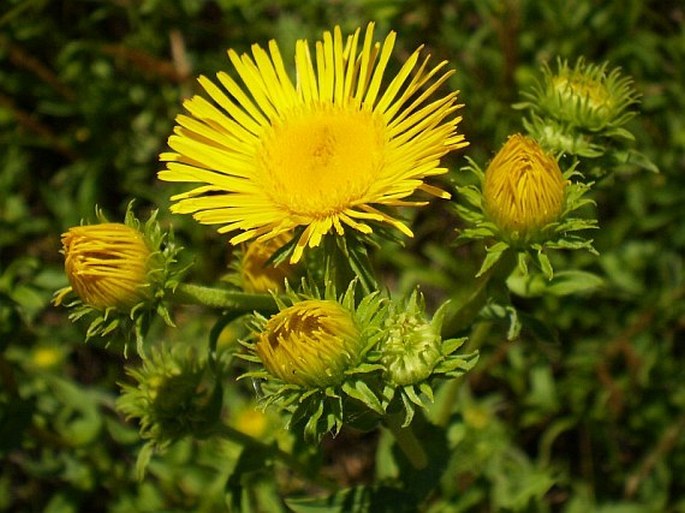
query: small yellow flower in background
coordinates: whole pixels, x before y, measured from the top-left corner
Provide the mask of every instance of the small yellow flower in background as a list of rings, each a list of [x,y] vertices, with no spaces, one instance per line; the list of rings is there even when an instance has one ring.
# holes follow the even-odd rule
[[[345,370],[356,363],[362,339],[360,331],[350,311],[335,301],[312,299],[302,301],[286,308],[268,320],[255,346],[256,351],[268,372],[287,383],[315,388],[321,388],[340,383],[343,379]]]
[[[269,426],[269,420],[266,413],[252,405],[248,405],[235,414],[234,424],[236,429],[257,439],[262,438],[266,433]]]
[[[290,259],[294,263],[300,259],[306,246],[317,247],[324,235],[332,231],[343,236],[346,227],[367,234],[373,232],[370,223],[387,223],[411,237],[410,228],[378,207],[420,206],[426,203],[409,199],[417,190],[446,199],[450,194],[424,182],[425,178],[447,172],[440,165],[440,157],[467,144],[457,130],[459,121],[456,91],[429,100],[453,72],[443,70],[446,61],[428,68],[428,57],[420,58],[420,48],[413,52],[385,88],[382,80],[397,36],[392,31],[382,43],[374,42],[372,22],[362,36],[360,28],[344,40],[340,28],[325,32],[312,53],[306,40],[297,41],[295,52],[295,84],[287,73],[276,42],[270,41],[268,51],[254,44],[251,55],[227,51],[242,85],[222,71],[217,76],[220,86],[203,76],[198,80],[214,103],[198,95],[183,103],[190,115],[180,115],[168,145],[173,149],[159,157],[168,164],[158,175],[164,181],[200,183],[200,187],[172,197],[172,212],[191,214],[201,223],[221,225],[220,233],[240,231],[229,240],[233,245],[256,238],[266,240],[284,233],[296,233],[297,241]]]
[[[62,235],[63,253],[65,257],[65,269],[71,286],[61,290],[56,295],[54,302],[58,306],[72,289],[86,305],[99,310],[110,308],[128,309],[132,307],[146,297],[148,262],[151,252],[142,234],[137,230],[124,224],[116,223],[103,223],[73,227]]]
[[[65,359],[65,353],[61,347],[53,346],[38,346],[30,354],[29,363],[35,368],[43,370],[47,370],[55,368]]]
[[[492,221],[505,233],[515,238],[523,238],[537,233],[560,216],[564,207],[566,182],[556,160],[545,152],[533,139],[517,134],[510,137],[491,162],[485,173],[483,192],[486,212]]]
[[[279,248],[288,242],[288,235],[284,234],[265,241],[256,240],[249,242],[242,256],[240,266],[240,280],[242,288],[247,292],[256,292],[283,291],[285,280],[294,276],[294,266],[285,261],[276,265],[267,262]]]

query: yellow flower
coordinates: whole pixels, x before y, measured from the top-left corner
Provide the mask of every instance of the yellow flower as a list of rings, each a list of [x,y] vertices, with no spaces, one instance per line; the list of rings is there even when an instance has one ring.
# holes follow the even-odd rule
[[[491,162],[485,173],[483,194],[485,201],[485,210],[492,221],[506,234],[515,238],[523,238],[537,233],[544,227],[558,218],[564,207],[566,182],[556,160],[545,153],[533,139],[517,134],[510,137]]]
[[[234,423],[236,429],[255,438],[259,439],[265,435],[269,426],[269,420],[266,414],[252,405],[247,405],[240,411],[236,413]]]
[[[62,348],[55,346],[40,346],[31,351],[30,364],[34,367],[43,370],[54,368],[63,361],[65,356]]]
[[[276,266],[267,263],[276,250],[288,242],[288,236],[284,234],[267,241],[254,240],[249,243],[241,258],[240,271],[240,281],[243,289],[247,292],[257,292],[280,291],[284,289],[285,278],[290,278],[294,272],[293,266],[285,261]]]
[[[122,309],[130,308],[146,297],[145,288],[147,281],[148,262],[151,252],[142,234],[137,230],[124,224],[116,223],[103,223],[73,227],[62,235],[63,253],[65,257],[65,269],[71,286],[61,290],[56,295],[54,302],[58,306],[67,294],[73,290],[86,305],[102,310],[112,307]]]
[[[429,69],[428,57],[420,58],[420,48],[414,51],[386,87],[381,86],[397,35],[392,31],[382,44],[374,42],[372,22],[362,37],[360,28],[344,40],[339,27],[324,33],[312,54],[307,40],[298,40],[295,50],[295,82],[288,76],[276,42],[270,41],[268,51],[254,44],[251,55],[227,51],[242,85],[223,72],[216,74],[220,86],[202,76],[198,80],[214,103],[196,95],[183,104],[191,116],[180,115],[168,145],[173,149],[159,157],[168,164],[158,175],[164,181],[200,183],[199,187],[173,197],[172,212],[192,214],[203,224],[219,224],[221,233],[240,231],[229,240],[233,245],[258,237],[263,241],[287,232],[295,232],[298,239],[290,259],[294,263],[301,258],[304,248],[318,246],[323,236],[332,231],[342,236],[346,227],[367,234],[372,232],[370,222],[387,223],[411,237],[411,229],[379,207],[420,206],[426,203],[408,199],[418,190],[446,199],[450,194],[424,182],[425,178],[447,172],[438,162],[445,154],[467,144],[456,129],[461,118],[453,115],[459,108],[456,91],[430,101],[431,97],[453,72],[444,70],[445,61]]]
[[[299,302],[283,310],[269,319],[255,346],[256,351],[268,372],[286,382],[301,386],[322,388],[340,383],[343,379],[345,370],[356,363],[362,338],[351,312],[335,301],[310,299]]]

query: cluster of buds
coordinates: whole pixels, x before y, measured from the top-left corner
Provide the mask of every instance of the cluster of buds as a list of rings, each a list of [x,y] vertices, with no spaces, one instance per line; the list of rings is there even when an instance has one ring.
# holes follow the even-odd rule
[[[581,158],[595,159],[606,157],[611,164],[630,162],[640,167],[654,171],[655,167],[645,156],[634,150],[624,148],[625,144],[633,142],[635,138],[625,126],[637,113],[630,108],[638,103],[639,96],[632,86],[632,81],[629,77],[623,76],[618,68],[609,69],[607,62],[601,65],[591,64],[580,57],[572,67],[566,61],[559,59],[555,71],[547,65],[543,65],[543,77],[528,91],[523,92],[524,101],[514,105],[515,108],[529,110],[529,117],[523,119],[525,130],[547,150],[555,154],[563,154]],[[588,172],[594,176],[603,176],[607,171],[599,160]]]
[[[316,440],[329,431],[336,432],[345,423],[363,429],[372,427],[389,415],[403,411],[406,425],[410,423],[416,407],[424,407],[433,397],[431,385],[435,377],[451,377],[463,374],[475,364],[476,355],[459,355],[455,353],[464,340],[441,340],[442,309],[430,321],[426,320],[422,300],[415,292],[406,303],[396,303],[375,293],[368,294],[355,306],[355,287],[353,283],[339,299],[330,286],[322,297],[306,296],[289,292],[290,305],[281,304],[279,312],[269,318],[256,315],[252,339],[244,343],[249,352],[242,357],[258,367],[242,376],[259,381],[264,406],[273,404],[290,413],[290,427],[302,430],[307,438]]]
[[[279,308],[272,316],[254,313],[241,358],[253,365],[241,378],[254,380],[264,407],[274,405],[289,415],[289,426],[313,441],[347,424],[365,430],[381,423],[410,425],[417,410],[432,402],[436,380],[461,376],[475,365],[478,353],[458,354],[465,339],[443,339],[441,335],[446,303],[429,319],[422,296],[417,291],[401,302],[381,295],[366,264],[365,239],[372,229],[355,219],[383,220],[395,227],[405,226],[370,207],[364,213],[356,212],[344,222],[362,233],[344,236],[340,219],[318,227],[299,242],[278,226],[241,248],[230,280],[242,290],[240,298],[265,299]],[[527,274],[527,260],[531,257],[549,280],[553,272],[546,250],[556,248],[593,250],[592,241],[579,233],[596,227],[596,220],[576,217],[574,212],[593,203],[584,196],[592,185],[577,179],[576,157],[595,158],[606,155],[607,142],[634,139],[624,126],[635,114],[627,109],[638,101],[629,79],[603,66],[588,65],[580,59],[573,68],[560,60],[556,73],[545,67],[543,78],[517,107],[531,111],[524,124],[529,135],[512,134],[483,172],[473,161],[466,169],[475,175],[479,183],[458,188],[462,200],[455,208],[470,226],[463,230],[460,238],[493,241],[477,276],[490,272],[505,254],[517,254],[519,268]],[[99,223],[72,228],[61,237],[69,286],[57,292],[53,303],[72,307],[71,319],[92,316],[86,337],[107,335],[118,328],[135,333],[142,364],[127,371],[134,383],[123,384],[117,407],[126,417],[139,420],[141,436],[148,442],[138,459],[140,473],[153,451],[189,434],[200,437],[214,433],[220,416],[223,390],[210,342],[211,359],[198,357],[195,352],[155,350],[146,355],[142,343],[151,315],[159,315],[172,326],[166,300],[179,284],[183,269],[176,267],[177,248],[171,234],[163,233],[154,213],[144,225],[134,217],[129,206],[124,223],[110,223],[98,212]],[[300,293],[289,287],[299,272],[286,258],[297,261],[304,246],[317,247],[325,234],[323,270],[312,266],[307,276],[321,275],[326,288],[321,292],[303,279]],[[211,300],[204,304],[234,308],[224,317],[231,320],[251,309],[238,301],[222,303]],[[358,275],[363,293],[358,290],[356,280],[339,296],[334,282],[348,284],[346,270]],[[419,205],[399,195],[387,204]],[[450,196],[424,183],[418,188],[439,196]],[[564,170],[559,162],[565,154],[573,156],[573,163]],[[247,232],[235,239],[236,243],[255,235]],[[328,236],[333,225],[337,235]]]

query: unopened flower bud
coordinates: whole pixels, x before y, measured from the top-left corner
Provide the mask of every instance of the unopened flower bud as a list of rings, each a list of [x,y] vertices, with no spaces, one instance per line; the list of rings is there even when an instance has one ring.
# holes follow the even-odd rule
[[[287,262],[282,262],[276,265],[268,261],[278,249],[288,242],[289,238],[285,234],[265,241],[256,240],[248,243],[241,260],[240,269],[240,279],[243,290],[247,292],[253,292],[284,291],[284,281],[293,275],[294,266]]]
[[[545,152],[533,139],[517,134],[510,137],[491,162],[485,173],[483,189],[485,211],[492,222],[511,240],[527,239],[538,234],[547,225],[558,219],[564,207],[566,182],[556,160]]]
[[[163,350],[152,350],[150,355],[145,357],[140,367],[127,369],[127,373],[133,378],[134,383],[122,385],[122,394],[117,403],[118,409],[128,418],[139,419],[141,436],[160,446],[190,434],[200,436],[211,431],[219,417],[221,406],[221,387],[205,359],[201,360],[191,351],[173,351]]]
[[[420,383],[430,376],[436,364],[441,357],[442,341],[440,334],[441,320],[437,323],[432,323],[426,319],[422,302],[416,292],[410,297],[408,304],[393,304],[385,323],[386,333],[381,343],[381,362],[384,366],[390,382],[398,386],[402,386]]]
[[[343,382],[345,370],[357,363],[359,350],[362,343],[360,331],[351,312],[336,301],[311,299],[302,301],[284,309],[269,319],[260,335],[254,348],[268,372],[285,382],[311,388],[322,388]]]
[[[55,298],[55,304],[60,304],[65,295],[73,290],[86,305],[99,310],[104,310],[108,308],[129,309],[146,297],[148,262],[151,252],[142,233],[127,225],[119,223],[102,223],[73,227],[62,235],[63,253],[65,257],[65,268],[71,287],[62,290]]]
[[[528,100],[517,106],[531,109],[540,116],[557,120],[568,126],[592,132],[597,132],[620,127],[636,114],[627,109],[636,103],[639,96],[632,87],[632,80],[628,77],[622,76],[618,68],[609,70],[607,64],[598,65],[586,62],[581,57],[571,68],[566,61],[559,60],[556,72],[552,70],[546,65],[544,69],[544,80],[536,85],[532,91],[522,93]]]

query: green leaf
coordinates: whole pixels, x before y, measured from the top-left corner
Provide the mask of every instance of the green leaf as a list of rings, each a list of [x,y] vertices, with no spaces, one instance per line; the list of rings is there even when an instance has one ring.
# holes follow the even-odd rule
[[[319,421],[323,413],[324,409],[324,400],[318,401],[317,409],[311,413],[311,415],[307,421],[304,428],[304,434],[306,439],[311,440],[317,440],[324,434],[319,432],[318,427]]]
[[[542,271],[546,278],[549,280],[553,279],[554,272],[550,261],[546,254],[542,251],[538,251],[537,255],[536,255]]]
[[[552,279],[548,281],[539,273],[526,275],[514,274],[507,279],[507,287],[515,294],[522,297],[538,297],[547,294],[560,297],[573,294],[589,293],[603,285],[604,281],[601,277],[587,271],[573,270],[568,270],[555,273]]]
[[[480,269],[476,275],[476,277],[480,277],[482,275],[496,264],[502,256],[503,254],[510,246],[506,243],[501,241],[487,248],[487,253],[485,258]]]
[[[418,406],[424,408],[425,406],[423,402],[419,396],[416,392],[413,385],[406,385],[403,389],[408,399]]]
[[[154,445],[152,442],[148,442],[141,448],[138,454],[136,461],[135,468],[137,478],[140,482],[144,479],[145,473],[148,465],[154,452]]]
[[[592,291],[600,287],[604,284],[604,280],[600,276],[586,271],[574,270],[568,270],[555,273],[554,277],[548,285],[546,289],[547,293],[557,296],[563,296],[572,294],[585,293]]]
[[[467,339],[465,336],[461,338],[455,338],[443,340],[442,345],[442,354],[447,355],[451,354],[458,349],[463,346]]]
[[[625,158],[627,163],[633,164],[640,168],[653,173],[660,173],[658,166],[653,162],[644,154],[640,152],[633,149],[626,150],[626,156]]]
[[[351,397],[360,401],[373,410],[381,415],[385,413],[383,406],[378,398],[368,386],[366,383],[360,380],[356,380],[353,382],[345,382],[342,387],[344,392]]]

